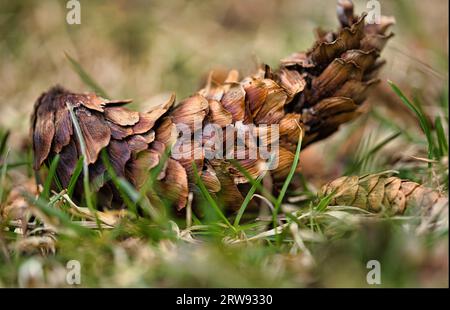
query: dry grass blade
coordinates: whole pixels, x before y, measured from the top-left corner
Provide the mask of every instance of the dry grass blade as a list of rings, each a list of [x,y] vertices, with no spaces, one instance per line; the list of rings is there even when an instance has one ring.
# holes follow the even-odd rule
[[[105,224],[110,227],[116,226],[121,219],[127,216],[128,212],[127,210],[108,211],[106,212],[96,211],[92,212],[89,208],[81,207],[77,206],[67,194],[63,194],[61,197],[67,202],[71,208],[68,209],[68,211],[75,215],[82,217],[86,219],[94,221],[97,219],[103,224]]]

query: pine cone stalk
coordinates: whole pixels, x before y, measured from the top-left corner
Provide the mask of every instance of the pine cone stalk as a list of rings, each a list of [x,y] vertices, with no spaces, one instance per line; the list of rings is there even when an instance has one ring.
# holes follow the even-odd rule
[[[355,16],[351,1],[338,1],[338,13],[340,28],[335,32],[317,31],[317,39],[312,48],[306,52],[295,53],[282,60],[279,68],[275,70],[266,65],[252,76],[239,79],[237,71],[231,70],[224,81],[214,81],[210,79],[205,87],[192,96],[176,104],[174,95],[158,106],[143,112],[133,111],[125,107],[131,100],[108,100],[91,93],[77,94],[57,86],[42,94],[35,104],[31,123],[34,157],[34,169],[39,170],[43,164],[48,164],[58,153],[61,159],[56,173],[63,187],[67,186],[76,164],[82,154],[69,112],[68,105],[72,107],[80,127],[86,147],[86,160],[89,165],[89,179],[96,182],[102,207],[122,207],[122,202],[116,188],[105,177],[106,169],[99,153],[105,149],[116,174],[125,178],[137,188],[142,187],[151,169],[155,168],[161,160],[166,149],[178,142],[175,127],[184,126],[192,129],[192,136],[182,142],[191,146],[188,155],[180,158],[171,154],[157,178],[158,192],[168,199],[180,210],[184,208],[190,191],[195,192],[195,176],[192,163],[197,165],[199,175],[209,192],[226,206],[232,209],[241,206],[247,180],[226,158],[205,158],[204,147],[212,138],[204,135],[200,140],[194,138],[198,131],[204,132],[208,124],[214,124],[225,130],[236,125],[278,125],[279,137],[266,132],[270,139],[270,146],[279,145],[275,167],[269,171],[275,185],[285,179],[291,167],[300,132],[304,134],[302,147],[327,137],[336,131],[340,125],[353,119],[362,113],[362,106],[370,89],[379,81],[376,77],[380,68],[384,63],[378,56],[392,34],[386,34],[387,29],[394,21],[390,18],[381,18],[381,24],[365,24],[365,14]],[[240,164],[255,178],[267,170],[267,161],[258,154],[256,158],[249,158],[251,143],[246,140],[244,149],[231,149]],[[222,136],[224,143],[238,139],[232,130]],[[82,196],[82,187],[78,187],[77,193]]]

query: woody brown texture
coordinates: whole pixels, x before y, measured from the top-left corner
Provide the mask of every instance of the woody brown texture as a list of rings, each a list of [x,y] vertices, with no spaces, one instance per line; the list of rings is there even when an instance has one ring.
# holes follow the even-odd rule
[[[355,16],[351,1],[338,1],[339,28],[336,32],[316,31],[317,39],[312,48],[306,52],[295,53],[281,60],[280,68],[273,70],[266,65],[252,76],[240,80],[237,71],[231,70],[224,81],[209,79],[207,85],[192,96],[177,103],[174,96],[158,106],[143,112],[133,111],[125,107],[129,100],[108,100],[93,94],[76,94],[57,86],[42,94],[35,104],[32,120],[32,133],[34,156],[34,169],[39,170],[43,164],[49,164],[56,155],[60,155],[57,175],[63,187],[67,186],[81,153],[80,145],[69,111],[72,107],[86,146],[86,159],[89,166],[89,179],[95,182],[101,207],[121,207],[122,203],[116,189],[106,176],[106,169],[100,155],[101,150],[105,149],[115,173],[131,182],[137,188],[142,187],[150,171],[161,162],[165,150],[175,142],[173,126],[182,123],[193,128],[194,118],[201,119],[203,127],[209,123],[219,124],[223,129],[241,120],[245,124],[280,124],[278,168],[269,171],[275,185],[287,178],[301,131],[303,135],[302,147],[327,137],[336,131],[340,125],[358,116],[371,86],[378,82],[376,75],[383,63],[379,58],[380,52],[392,34],[387,34],[387,29],[393,22],[392,18],[383,17],[380,24],[365,24],[365,14]],[[238,207],[243,200],[243,191],[248,180],[227,160],[209,160],[204,158],[195,160],[199,175],[209,192],[226,206],[232,209]],[[189,191],[197,192],[192,158],[179,160],[169,157],[157,177],[156,192],[170,201],[179,210],[185,208]],[[244,159],[238,161],[255,178],[264,170],[263,159]],[[78,186],[77,194],[82,197],[82,187]],[[202,147],[192,142],[194,149]]]

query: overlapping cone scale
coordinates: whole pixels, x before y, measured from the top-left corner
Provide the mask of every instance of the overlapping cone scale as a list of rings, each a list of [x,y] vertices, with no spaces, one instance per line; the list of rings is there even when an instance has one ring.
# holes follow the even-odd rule
[[[108,100],[93,94],[76,94],[58,86],[41,95],[35,105],[32,120],[32,135],[34,155],[34,169],[39,170],[44,163],[49,164],[57,153],[62,159],[57,169],[57,174],[62,186],[66,187],[82,153],[69,108],[73,109],[85,145],[90,179],[95,184],[101,198],[100,205],[104,207],[123,207],[120,195],[105,175],[107,171],[99,153],[105,149],[115,173],[125,178],[139,189],[145,183],[150,171],[162,163],[166,150],[177,142],[175,126],[183,124],[195,132],[195,121],[200,120],[203,127],[209,124],[215,124],[225,129],[237,123],[260,125],[279,124],[279,140],[278,167],[267,172],[272,176],[275,185],[286,178],[293,160],[299,134],[303,134],[302,148],[335,132],[341,124],[352,120],[361,113],[361,107],[372,85],[377,83],[376,75],[383,62],[378,58],[387,40],[393,35],[387,33],[387,28],[394,22],[392,18],[381,18],[382,24],[370,25],[365,23],[365,15],[355,16],[351,1],[338,1],[338,15],[341,25],[336,32],[317,31],[317,40],[311,49],[306,52],[295,53],[282,60],[279,69],[273,70],[266,65],[252,76],[239,79],[238,72],[232,69],[224,81],[208,80],[207,85],[192,96],[176,104],[174,95],[146,112],[137,112],[124,107],[130,100]],[[185,208],[189,191],[196,192],[196,176],[192,166],[195,161],[199,176],[212,196],[231,208],[238,208],[243,200],[242,184],[249,181],[226,159],[208,159],[203,156],[178,159],[171,155],[164,163],[156,178],[161,196],[168,198],[178,210]],[[267,170],[266,160],[258,159],[236,159],[255,178]],[[208,139],[204,137],[201,142],[188,140],[182,142],[192,144],[191,155],[207,143]],[[237,138],[232,133],[223,136],[224,140]],[[82,196],[82,187],[78,186],[76,193]]]
[[[331,196],[330,205],[343,206],[351,206],[361,208],[371,212],[379,212],[383,211],[388,214],[397,215],[403,214],[408,208],[419,207],[425,214],[431,210],[438,200],[442,197],[438,192],[418,183],[383,174],[373,174],[360,177],[356,176],[344,176],[330,182],[323,186],[318,197],[324,197],[328,195]]]

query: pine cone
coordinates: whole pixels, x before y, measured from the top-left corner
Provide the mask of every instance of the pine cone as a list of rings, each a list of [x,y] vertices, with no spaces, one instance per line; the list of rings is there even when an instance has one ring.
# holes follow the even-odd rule
[[[383,211],[389,214],[403,214],[407,208],[416,207],[420,207],[426,215],[442,196],[438,192],[417,183],[401,179],[397,177],[377,174],[360,177],[356,176],[347,176],[336,179],[323,186],[320,192],[319,197],[331,195],[330,205],[353,206],[377,213]]]
[[[48,164],[57,153],[62,157],[56,172],[63,187],[67,186],[77,161],[81,155],[80,146],[70,116],[68,105],[72,106],[86,145],[86,159],[89,164],[89,176],[91,181],[96,180],[102,206],[122,206],[121,199],[113,185],[102,177],[106,172],[105,166],[98,154],[105,148],[117,175],[125,178],[138,188],[142,186],[150,170],[158,165],[166,148],[173,146],[177,141],[175,126],[184,125],[192,130],[193,134],[182,142],[191,145],[190,156],[181,158],[171,155],[158,176],[158,191],[171,200],[179,211],[185,207],[189,191],[195,192],[195,176],[192,163],[196,163],[199,175],[210,193],[230,208],[238,208],[243,200],[243,188],[248,181],[227,159],[206,159],[202,149],[212,137],[204,137],[199,142],[191,137],[210,124],[216,124],[225,129],[241,123],[248,125],[279,125],[279,138],[269,132],[265,134],[271,137],[270,146],[279,143],[277,166],[269,172],[276,184],[285,180],[292,164],[299,136],[303,134],[303,147],[328,136],[337,130],[340,124],[350,121],[361,113],[361,107],[371,86],[378,82],[376,75],[383,62],[378,59],[380,52],[392,34],[386,35],[386,29],[393,23],[393,19],[383,19],[380,25],[364,25],[365,14],[359,17],[353,14],[353,4],[349,1],[338,1],[338,15],[341,26],[337,32],[317,31],[317,41],[308,52],[296,53],[282,60],[279,69],[272,71],[267,65],[254,75],[240,80],[236,71],[231,71],[224,81],[209,80],[206,86],[194,95],[176,104],[174,97],[147,112],[132,111],[124,107],[130,100],[111,101],[92,94],[76,94],[56,86],[40,96],[35,105],[32,120],[32,133],[34,156],[34,169],[39,170],[44,163]],[[249,158],[250,146],[247,140],[244,150],[232,149],[235,155],[243,155],[236,160],[255,178],[267,169],[267,158]],[[234,132],[223,135],[223,143],[237,140]],[[195,120],[200,120],[201,128],[196,128]],[[191,156],[198,152],[201,156]],[[82,193],[81,185],[77,192]]]

